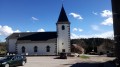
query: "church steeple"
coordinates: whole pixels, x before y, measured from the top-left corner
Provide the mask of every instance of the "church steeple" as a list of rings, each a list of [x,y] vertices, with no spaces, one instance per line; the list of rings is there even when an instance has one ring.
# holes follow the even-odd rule
[[[58,34],[57,43],[57,52],[58,54],[62,52],[69,53],[70,53],[70,23],[68,19],[65,11],[63,6],[62,6],[60,14],[58,19],[57,23],[56,27],[57,25],[57,36]]]
[[[68,19],[65,11],[63,5],[58,19],[57,24],[70,24],[69,20]]]

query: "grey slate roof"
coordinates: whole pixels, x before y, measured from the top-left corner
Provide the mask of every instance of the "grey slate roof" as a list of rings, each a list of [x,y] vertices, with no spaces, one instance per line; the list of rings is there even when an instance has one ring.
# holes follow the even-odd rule
[[[63,5],[58,19],[57,24],[70,24],[69,20],[68,19],[65,11]]]
[[[22,32],[18,33],[14,33],[8,36],[7,39],[19,39],[17,38],[22,37],[30,35],[37,33],[38,32]]]
[[[25,40],[38,41],[44,41],[50,39],[57,38],[57,32],[23,32],[21,33],[14,33],[9,36],[8,39],[15,39],[13,38],[20,40]]]

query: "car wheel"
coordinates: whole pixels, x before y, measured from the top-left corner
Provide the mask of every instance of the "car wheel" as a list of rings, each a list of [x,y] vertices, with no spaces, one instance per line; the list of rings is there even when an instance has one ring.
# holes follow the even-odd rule
[[[3,67],[9,67],[9,64],[5,64],[5,66]]]
[[[22,61],[22,66],[26,65],[25,64],[25,61]]]

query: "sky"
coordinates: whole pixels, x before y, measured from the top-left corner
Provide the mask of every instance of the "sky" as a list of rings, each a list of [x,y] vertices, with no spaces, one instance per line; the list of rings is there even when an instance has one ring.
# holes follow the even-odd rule
[[[62,5],[63,4],[65,10],[68,18],[71,23],[70,28],[71,37],[72,39],[81,38],[89,38],[93,37],[108,38],[112,38],[113,36],[113,23],[112,16],[111,1],[109,0],[0,0],[0,41],[5,41],[5,38],[11,34],[13,33],[20,32],[45,32],[56,31],[56,23],[58,19]]]

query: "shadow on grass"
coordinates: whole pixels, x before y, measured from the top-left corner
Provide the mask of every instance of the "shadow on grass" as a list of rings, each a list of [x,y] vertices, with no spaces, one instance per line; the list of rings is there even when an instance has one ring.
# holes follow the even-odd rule
[[[107,61],[109,62],[99,63],[78,63],[74,64],[71,66],[69,67],[116,67],[114,62],[112,61]]]

